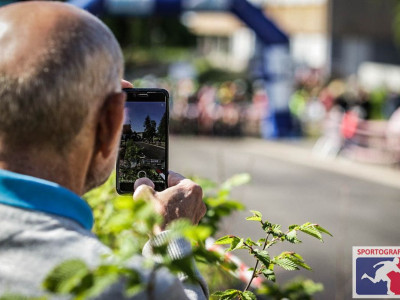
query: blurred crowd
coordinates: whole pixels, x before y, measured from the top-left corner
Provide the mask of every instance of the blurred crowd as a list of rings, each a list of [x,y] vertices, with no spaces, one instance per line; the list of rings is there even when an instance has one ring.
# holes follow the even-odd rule
[[[346,80],[337,79],[324,84],[318,72],[308,72],[299,73],[296,78],[297,86],[289,104],[291,112],[304,135],[318,136],[320,137],[314,147],[314,153],[324,157],[341,154],[356,160],[372,163],[399,163],[400,159],[400,94],[396,91],[391,91],[384,87],[370,90],[358,82],[356,77],[351,77]]]
[[[170,91],[170,132],[178,134],[192,134],[226,136],[260,136],[260,128],[262,120],[268,115],[268,95],[266,94],[264,82],[238,79],[209,84],[199,84],[195,79],[187,78],[176,80],[147,76],[139,81],[135,82],[135,86],[162,87]],[[298,71],[295,76],[295,85],[292,96],[289,102],[289,109],[292,115],[293,136],[330,136],[338,135],[337,139],[349,139],[356,134],[356,127],[363,121],[380,121],[389,120],[400,105],[400,95],[384,88],[369,91],[361,86],[354,76],[345,80],[337,79],[327,82],[323,80],[323,76],[319,71],[307,69]]]
[[[324,128],[324,122],[333,118],[338,118],[337,123],[341,123],[344,117],[345,122],[349,115],[356,115],[359,120],[388,120],[400,105],[400,97],[399,93],[389,91],[383,87],[375,90],[368,90],[359,84],[355,76],[347,79],[336,79],[325,83],[318,71],[309,70],[304,72],[299,72],[296,76],[296,87],[289,104],[290,111],[300,123],[303,133],[307,135],[320,135]]]
[[[250,82],[240,79],[211,84],[205,84],[199,85],[194,79],[181,79],[176,81],[151,77],[145,77],[141,82],[135,83],[135,86],[155,86],[167,89],[170,93],[170,132],[178,134],[192,134],[226,136],[258,136],[260,131],[260,121],[264,119],[267,112],[268,99],[265,91],[263,82],[256,81]]]

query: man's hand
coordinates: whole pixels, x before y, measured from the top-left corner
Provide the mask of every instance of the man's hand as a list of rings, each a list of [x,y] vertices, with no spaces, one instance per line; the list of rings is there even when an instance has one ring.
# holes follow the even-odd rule
[[[135,181],[135,190],[133,198],[150,197],[151,200],[157,213],[161,214],[164,219],[164,227],[172,221],[181,218],[188,218],[193,224],[197,224],[206,212],[206,207],[202,199],[202,190],[199,185],[177,173],[170,171],[168,177],[168,184],[169,188],[161,192],[154,191],[154,184],[149,178],[141,178]]]

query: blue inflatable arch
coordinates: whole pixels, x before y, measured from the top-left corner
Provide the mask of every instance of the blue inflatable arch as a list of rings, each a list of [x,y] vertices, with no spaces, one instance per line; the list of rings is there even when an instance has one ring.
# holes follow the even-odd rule
[[[257,78],[265,80],[265,85],[269,99],[268,114],[261,127],[263,137],[268,138],[286,137],[292,135],[293,129],[288,104],[292,88],[291,71],[289,51],[289,40],[286,34],[264,15],[263,11],[246,0],[71,0],[69,3],[97,15],[105,14],[131,16],[165,15],[178,14],[187,11],[226,11],[234,14],[251,29],[255,32],[258,41],[256,50],[257,70]]]

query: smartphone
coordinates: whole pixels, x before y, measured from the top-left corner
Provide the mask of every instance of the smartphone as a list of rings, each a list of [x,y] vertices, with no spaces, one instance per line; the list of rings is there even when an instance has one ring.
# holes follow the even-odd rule
[[[167,188],[168,176],[168,151],[169,95],[167,91],[163,89],[147,89],[131,88],[123,90],[127,93],[127,99],[124,112],[124,122],[118,155],[116,169],[116,189],[119,194],[133,193],[135,181],[140,178],[146,177],[154,182],[156,191],[161,191]]]

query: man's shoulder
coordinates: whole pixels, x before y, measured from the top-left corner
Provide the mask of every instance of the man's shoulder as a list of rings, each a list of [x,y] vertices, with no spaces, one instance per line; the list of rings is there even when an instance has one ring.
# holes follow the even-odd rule
[[[0,218],[1,222],[0,233],[0,240],[7,240],[7,243],[0,243],[0,247],[5,247],[14,248],[14,250],[52,252],[56,247],[58,251],[53,252],[52,257],[73,255],[82,256],[97,256],[102,253],[106,253],[110,250],[101,243],[93,233],[85,229],[74,220],[51,214],[44,213],[37,211],[18,208],[0,204]],[[82,251],[79,251],[80,247]]]
[[[15,293],[33,296],[43,296],[42,283],[47,274],[57,265],[68,259],[81,259],[91,267],[94,267],[102,262],[101,258],[103,254],[111,253],[111,250],[101,243],[95,235],[72,220],[54,215],[2,205],[0,203],[0,296],[5,293]],[[152,299],[187,299],[182,282],[165,269],[160,269],[154,273],[144,267],[144,256],[135,256],[126,262],[126,266],[138,272],[143,282],[153,282],[154,287]],[[118,281],[103,292],[97,299],[127,299],[124,295],[124,281]],[[203,294],[200,285],[196,290],[192,287],[188,293]],[[133,299],[147,299],[147,292],[143,291]]]
[[[11,288],[11,292],[22,292],[31,291],[36,287],[40,287],[45,276],[58,264],[69,259],[81,259],[91,266],[98,264],[102,254],[109,252],[108,248],[99,241],[96,236],[72,220],[54,215],[4,205],[0,205],[0,294]]]

